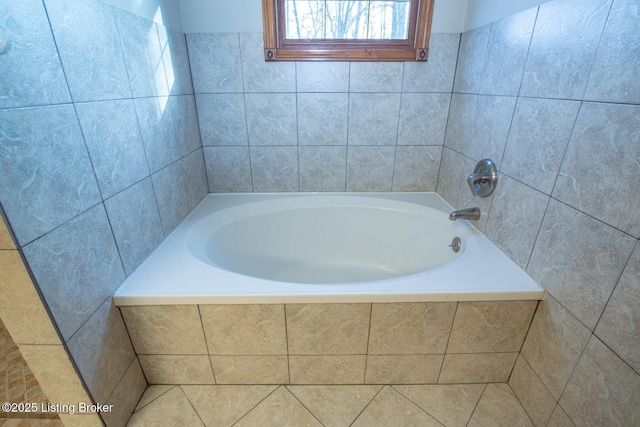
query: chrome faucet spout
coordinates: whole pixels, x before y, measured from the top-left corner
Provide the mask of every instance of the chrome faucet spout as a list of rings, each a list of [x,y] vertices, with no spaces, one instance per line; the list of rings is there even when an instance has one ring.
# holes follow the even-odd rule
[[[469,208],[465,209],[457,210],[450,213],[449,218],[452,222],[458,219],[477,220],[480,219],[481,213],[480,209],[478,207]]]

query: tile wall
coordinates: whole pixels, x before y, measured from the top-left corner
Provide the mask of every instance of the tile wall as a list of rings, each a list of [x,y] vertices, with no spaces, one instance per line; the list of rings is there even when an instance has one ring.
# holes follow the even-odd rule
[[[20,250],[50,311],[62,339],[95,402],[115,402],[122,410],[104,416],[109,427],[123,425],[147,385],[118,310],[111,305],[111,295],[130,273],[197,204],[208,192],[185,36],[96,0],[30,0],[0,4],[0,26],[12,36],[11,49],[0,58],[3,77],[0,81],[0,200]],[[3,265],[3,271],[23,266],[18,251],[13,251],[15,265]],[[67,357],[62,346],[60,357]]]
[[[152,384],[431,384],[507,382],[539,301],[503,301],[499,302],[424,303],[220,305],[136,306],[120,307],[147,380]]]
[[[211,192],[331,191],[435,191],[449,108],[460,34],[432,34],[429,63],[338,63],[291,62],[265,63],[262,33],[188,34],[187,39],[209,185]]]
[[[557,0],[497,22],[463,33],[462,37],[437,192],[458,209],[478,204],[484,213],[477,226],[551,294],[540,304],[509,382],[537,426],[554,425],[640,425],[640,289],[640,197],[637,190],[640,176],[640,4],[634,0]],[[496,192],[490,199],[473,198],[464,179],[481,157],[496,160],[501,176]]]

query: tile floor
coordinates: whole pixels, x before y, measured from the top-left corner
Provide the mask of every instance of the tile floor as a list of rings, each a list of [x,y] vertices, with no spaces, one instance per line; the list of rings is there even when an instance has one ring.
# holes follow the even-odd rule
[[[419,427],[442,426],[452,427],[463,426],[511,427],[534,426],[508,384],[425,385],[287,386],[251,386],[221,385],[214,386],[184,385],[180,386],[164,385],[150,386],[141,399],[127,427],[167,425],[175,426],[240,427],[252,426],[267,427],[303,426],[334,427],[343,426],[364,427],[415,426]]]

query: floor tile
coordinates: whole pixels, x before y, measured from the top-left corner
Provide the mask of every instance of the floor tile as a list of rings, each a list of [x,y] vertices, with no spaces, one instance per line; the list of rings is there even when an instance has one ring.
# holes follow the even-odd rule
[[[180,387],[175,387],[141,409],[140,411],[134,412],[126,427],[170,426],[179,427],[201,427],[205,425],[200,419],[187,398],[182,391]]]
[[[322,423],[326,427],[337,427],[348,426],[352,423],[371,401],[383,386],[376,385],[368,386],[357,385],[359,386],[288,386],[288,388]]]
[[[380,392],[360,415],[352,425],[354,427],[386,427],[390,426],[441,427],[440,423],[391,387],[386,385]]]
[[[275,391],[260,403],[257,407],[235,424],[236,427],[252,427],[256,426],[265,427],[322,427],[322,425],[283,385]]]
[[[468,425],[470,427],[533,427],[534,425],[510,388],[507,384],[488,384]]]

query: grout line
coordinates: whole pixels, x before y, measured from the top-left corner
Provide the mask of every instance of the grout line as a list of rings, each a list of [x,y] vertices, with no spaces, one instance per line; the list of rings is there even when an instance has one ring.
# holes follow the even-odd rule
[[[207,356],[215,384],[217,384],[217,382],[216,377],[211,358],[212,356],[210,352],[207,339],[207,335],[205,332],[205,328],[203,323],[201,311],[200,306],[200,304],[196,304],[197,309],[198,311],[198,315],[200,322],[200,326],[201,326],[206,348],[207,350]]]

